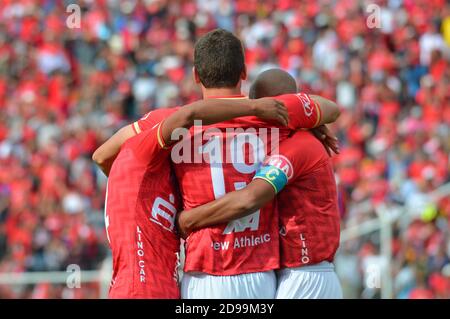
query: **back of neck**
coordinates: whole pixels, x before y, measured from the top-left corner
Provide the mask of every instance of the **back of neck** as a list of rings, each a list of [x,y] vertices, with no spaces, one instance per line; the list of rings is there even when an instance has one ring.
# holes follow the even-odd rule
[[[204,99],[209,98],[218,97],[237,96],[241,95],[241,91],[239,86],[234,88],[202,88],[202,92],[203,96]]]

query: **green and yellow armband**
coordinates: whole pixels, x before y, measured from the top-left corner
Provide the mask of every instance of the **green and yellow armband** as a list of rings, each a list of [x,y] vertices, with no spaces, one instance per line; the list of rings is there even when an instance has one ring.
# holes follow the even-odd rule
[[[278,193],[284,188],[288,181],[288,179],[286,175],[282,170],[277,167],[272,165],[267,165],[269,166],[264,166],[259,169],[255,175],[253,179],[262,179],[266,181],[274,187],[275,193]]]

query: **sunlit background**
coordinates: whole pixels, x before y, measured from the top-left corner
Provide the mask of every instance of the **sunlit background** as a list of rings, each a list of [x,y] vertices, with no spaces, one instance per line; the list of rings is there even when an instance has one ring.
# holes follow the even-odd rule
[[[119,128],[152,109],[180,105],[202,98],[192,79],[193,44],[200,35],[219,26],[237,34],[244,41],[249,78],[242,87],[245,93],[256,74],[270,67],[281,67],[294,75],[301,91],[323,95],[336,101],[342,109],[342,116],[332,128],[339,138],[342,154],[333,158],[338,185],[340,212],[342,219],[342,242],[335,264],[347,298],[450,298],[450,6],[445,0],[311,1],[200,0],[196,1],[114,0],[83,1],[33,0],[0,0],[0,298],[106,298],[111,267],[110,254],[104,229],[103,212],[106,179],[90,160],[92,152]],[[66,10],[73,2],[81,7],[78,26],[76,10]]]

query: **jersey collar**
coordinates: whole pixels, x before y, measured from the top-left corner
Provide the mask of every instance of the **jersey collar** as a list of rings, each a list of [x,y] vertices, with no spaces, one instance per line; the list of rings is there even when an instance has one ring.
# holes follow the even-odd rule
[[[236,95],[232,95],[222,96],[209,96],[206,98],[223,99],[247,99],[248,97],[244,95],[240,94]]]

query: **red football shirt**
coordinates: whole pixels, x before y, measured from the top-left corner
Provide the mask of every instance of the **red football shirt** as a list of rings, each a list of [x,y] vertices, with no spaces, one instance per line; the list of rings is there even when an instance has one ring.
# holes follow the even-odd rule
[[[159,131],[160,124],[148,129],[125,142],[113,164],[108,181],[105,208],[105,221],[113,257],[113,275],[109,298],[180,298],[176,270],[179,254],[179,239],[174,227],[175,215],[180,205],[180,201],[176,187],[176,182],[171,173],[169,157],[170,149],[164,149]]]
[[[228,192],[245,187],[252,179],[261,162],[278,141],[285,139],[292,130],[300,128],[311,128],[318,124],[320,117],[320,109],[305,94],[293,94],[275,97],[284,102],[290,114],[290,126],[279,130],[277,125],[267,123],[254,117],[246,117],[208,127],[194,133],[191,138],[177,144],[173,149],[172,160],[179,183],[185,209],[190,209],[219,198]],[[272,202],[265,207],[263,213],[257,212],[224,225],[202,229],[191,234],[186,241],[186,251],[185,272],[196,271],[216,275],[236,275],[246,273],[268,271],[279,267],[279,244],[278,225],[272,221],[278,216]],[[241,131],[233,130],[229,128],[241,128]],[[211,128],[215,128],[215,132],[210,131]]]
[[[288,178],[288,184],[277,196],[276,200],[279,214],[280,228],[281,268],[289,268],[318,263],[322,261],[333,261],[340,239],[340,219],[338,210],[336,185],[331,160],[322,144],[309,131],[298,131],[291,137],[281,143],[279,153],[268,158],[268,164],[273,165],[283,170]]]
[[[166,108],[158,109],[151,111],[147,113],[137,121],[132,124],[133,129],[136,134],[138,134],[153,127],[158,124],[173,113],[177,111],[180,107],[174,107],[172,108]]]

